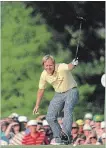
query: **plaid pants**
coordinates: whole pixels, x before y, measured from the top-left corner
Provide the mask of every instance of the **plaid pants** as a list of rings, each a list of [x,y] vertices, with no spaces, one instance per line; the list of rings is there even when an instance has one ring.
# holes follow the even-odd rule
[[[46,119],[48,122],[53,132],[53,136],[56,140],[57,138],[56,142],[61,142],[60,134],[62,130],[65,132],[63,133],[66,133],[70,138],[72,125],[73,119],[73,114],[74,106],[77,104],[79,96],[79,92],[78,92],[77,88],[72,88],[74,89],[71,89],[64,93],[55,93],[55,95],[51,101],[50,100],[50,105],[49,105],[47,114]],[[61,129],[60,125],[58,123],[57,119],[58,115],[64,108],[63,128],[63,129]]]

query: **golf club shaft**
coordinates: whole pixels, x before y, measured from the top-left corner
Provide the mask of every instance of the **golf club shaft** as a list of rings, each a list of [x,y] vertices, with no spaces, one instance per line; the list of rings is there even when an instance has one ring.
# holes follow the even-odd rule
[[[77,47],[75,56],[75,60],[76,60],[78,56],[78,52],[80,43],[80,39],[81,33],[82,21],[80,21],[80,27],[78,39]]]

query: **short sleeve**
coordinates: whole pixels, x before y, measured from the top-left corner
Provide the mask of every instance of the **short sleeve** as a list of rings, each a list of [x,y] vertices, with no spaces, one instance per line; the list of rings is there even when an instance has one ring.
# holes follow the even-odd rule
[[[45,89],[46,87],[47,82],[46,81],[44,72],[43,71],[40,77],[39,84],[39,89]]]
[[[68,68],[68,64],[62,63],[60,65],[59,63],[58,70],[70,70]]]

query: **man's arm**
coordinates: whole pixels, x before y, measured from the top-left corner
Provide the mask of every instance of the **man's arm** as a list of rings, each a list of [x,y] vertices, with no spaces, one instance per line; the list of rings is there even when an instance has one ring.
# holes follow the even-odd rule
[[[68,69],[71,70],[73,70],[75,67],[76,66],[71,63],[68,64]]]
[[[39,106],[44,94],[44,89],[38,89],[37,96],[36,104],[33,110],[33,114],[36,114],[38,112]]]

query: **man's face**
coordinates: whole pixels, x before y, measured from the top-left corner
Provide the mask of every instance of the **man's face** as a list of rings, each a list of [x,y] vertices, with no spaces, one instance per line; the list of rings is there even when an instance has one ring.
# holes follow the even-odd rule
[[[55,63],[51,60],[53,59],[49,59],[45,62],[44,63],[44,68],[47,72],[48,74],[52,75],[54,73],[55,67]]]
[[[31,132],[32,133],[36,133],[37,129],[37,125],[33,125],[29,126],[29,128]]]

